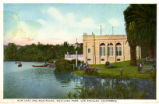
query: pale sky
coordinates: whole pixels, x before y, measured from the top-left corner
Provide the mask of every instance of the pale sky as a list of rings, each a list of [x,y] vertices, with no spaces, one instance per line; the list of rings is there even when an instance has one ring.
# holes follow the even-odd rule
[[[92,32],[97,35],[101,34],[100,33],[100,25],[102,25],[102,35],[108,35],[112,34],[112,25],[114,28],[114,34],[125,35],[125,25],[123,12],[128,6],[128,4],[118,5],[120,4],[4,4],[4,44],[8,44],[10,42],[14,43],[18,45],[24,45],[28,44],[37,43],[39,42],[45,44],[60,44],[66,41],[69,43],[75,43],[77,37],[78,42],[82,42],[82,39],[83,33],[91,34]]]

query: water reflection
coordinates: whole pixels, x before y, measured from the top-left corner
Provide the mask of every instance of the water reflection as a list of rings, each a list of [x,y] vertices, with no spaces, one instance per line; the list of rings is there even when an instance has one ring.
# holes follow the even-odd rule
[[[83,87],[86,89],[92,88],[97,89],[101,89],[101,86],[103,86],[105,90],[108,88],[114,89],[114,88],[118,86],[116,85],[122,85],[120,86],[126,87],[130,89],[130,88],[134,88],[139,91],[144,92],[145,92],[147,96],[145,97],[150,99],[155,98],[156,98],[156,86],[155,82],[151,81],[152,80],[142,79],[118,79],[102,78],[86,77],[85,76],[82,82]]]
[[[69,91],[74,92],[75,92],[77,87],[78,86],[86,88],[93,88],[97,89],[101,87],[99,86],[104,86],[105,90],[109,87],[113,88],[118,84],[126,86],[129,88],[134,87],[141,91],[145,91],[148,95],[147,98],[156,98],[156,85],[153,81],[149,80],[141,79],[127,79],[123,80],[119,79],[101,78],[95,77],[82,76],[73,74],[66,74],[54,73],[54,69],[50,68],[33,68],[32,65],[35,64],[40,64],[42,63],[32,62],[23,62],[23,67],[19,68],[15,64],[14,62],[4,62],[4,98],[65,98]]]
[[[69,74],[64,74],[58,73],[54,73],[54,75],[57,81],[58,81],[63,84],[67,84],[70,83],[72,76]]]

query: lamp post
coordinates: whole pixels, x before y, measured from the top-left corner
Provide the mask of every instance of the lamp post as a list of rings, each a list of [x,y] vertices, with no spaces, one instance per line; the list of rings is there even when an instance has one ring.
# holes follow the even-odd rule
[[[78,55],[77,46],[78,48],[77,37],[76,40],[75,46],[76,54],[76,61],[75,65],[77,68],[78,64]]]
[[[78,65],[78,51],[76,49],[76,68]]]

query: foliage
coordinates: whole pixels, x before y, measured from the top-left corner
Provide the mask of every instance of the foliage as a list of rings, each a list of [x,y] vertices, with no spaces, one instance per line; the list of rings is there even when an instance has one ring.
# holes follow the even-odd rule
[[[56,62],[56,67],[55,72],[72,72],[73,71],[78,69],[75,67],[75,60],[67,60],[61,59],[57,59]],[[81,62],[82,61],[78,61],[79,65]]]
[[[92,67],[96,67],[100,69],[102,71],[98,73],[99,74],[94,76],[97,76],[109,78],[121,78],[120,73],[120,69],[124,70],[123,71],[122,76],[122,78],[135,78],[148,79],[152,79],[152,77],[151,73],[139,73],[137,69],[137,66],[132,66],[128,63],[130,63],[130,61],[122,61],[124,62],[120,62],[112,63],[117,67],[113,68],[109,68],[109,71],[108,69],[107,71],[108,68],[105,67],[105,64],[93,65],[90,66]],[[74,72],[75,74],[84,75],[85,75],[84,71],[82,70],[78,70]]]
[[[136,47],[137,45],[141,46],[145,46],[149,47],[150,52],[149,52],[151,59],[154,53],[153,51],[156,46],[156,5],[152,4],[146,5],[148,4],[131,4],[124,12],[124,16],[126,24],[127,39],[129,43],[130,47],[131,61],[131,65],[136,65]]]
[[[75,60],[67,60],[61,59],[57,59],[56,61],[56,65],[55,72],[65,73],[66,72],[74,72],[72,71],[77,70],[77,67],[75,67]],[[78,60],[78,64],[79,64],[82,62]]]
[[[144,44],[151,42],[152,40],[155,44],[156,36],[156,5],[154,4],[148,4],[150,5],[144,4],[131,4],[124,12],[125,19],[126,23],[126,28],[128,35],[127,33],[128,37],[130,33],[131,38],[128,40],[130,43],[134,42],[134,44],[136,43],[138,45],[143,45],[141,44],[146,45]],[[135,39],[136,39],[136,41],[132,40]],[[131,40],[132,42],[130,42]]]
[[[67,60],[61,59],[60,59],[56,61],[56,65],[55,72],[72,72],[73,70],[73,66],[72,62]]]
[[[7,47],[6,49],[5,47],[4,59],[8,59],[12,61],[13,60],[17,60],[18,58],[17,53],[18,55],[18,50],[16,45],[12,43],[9,43]]]
[[[105,64],[106,67],[110,65],[110,62],[108,61],[106,61]]]
[[[98,75],[98,70],[100,69],[94,68],[85,68],[84,71],[85,74],[92,75]]]
[[[101,85],[98,86],[98,88],[82,88],[76,93],[69,92],[67,96],[69,98],[80,98],[93,99],[91,98],[100,99],[139,99],[143,98],[142,99],[146,97],[146,93],[142,92],[138,90],[134,87],[130,88],[128,87],[124,84],[125,85],[121,84],[115,84],[114,87],[111,87],[105,88],[105,86]]]
[[[156,70],[153,70],[152,73],[152,78],[155,82],[156,80]]]
[[[109,64],[111,63],[107,61],[106,63],[105,61],[105,67],[108,68],[114,68],[116,67],[112,64]]]
[[[73,45],[70,45],[66,42],[63,43],[65,44],[57,45],[47,45],[49,44],[45,45],[40,43],[36,44],[27,45],[23,46],[19,46],[13,43],[10,43],[6,46],[4,46],[4,60],[7,61],[19,61],[17,60],[22,61],[52,61],[52,59],[57,59],[64,58],[64,56],[68,51],[71,54],[75,54],[75,49]],[[82,49],[83,51],[82,47],[83,48],[81,44],[80,47],[77,49],[79,54],[82,54]]]
[[[76,62],[75,58],[74,60],[69,61],[73,64],[77,63]],[[81,63],[81,61],[80,60],[77,61],[78,63],[79,66]]]

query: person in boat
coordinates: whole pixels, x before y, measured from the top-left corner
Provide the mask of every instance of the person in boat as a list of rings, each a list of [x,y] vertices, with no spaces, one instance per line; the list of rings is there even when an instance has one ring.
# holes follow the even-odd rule
[[[22,63],[20,62],[18,62],[18,67],[22,67]]]

